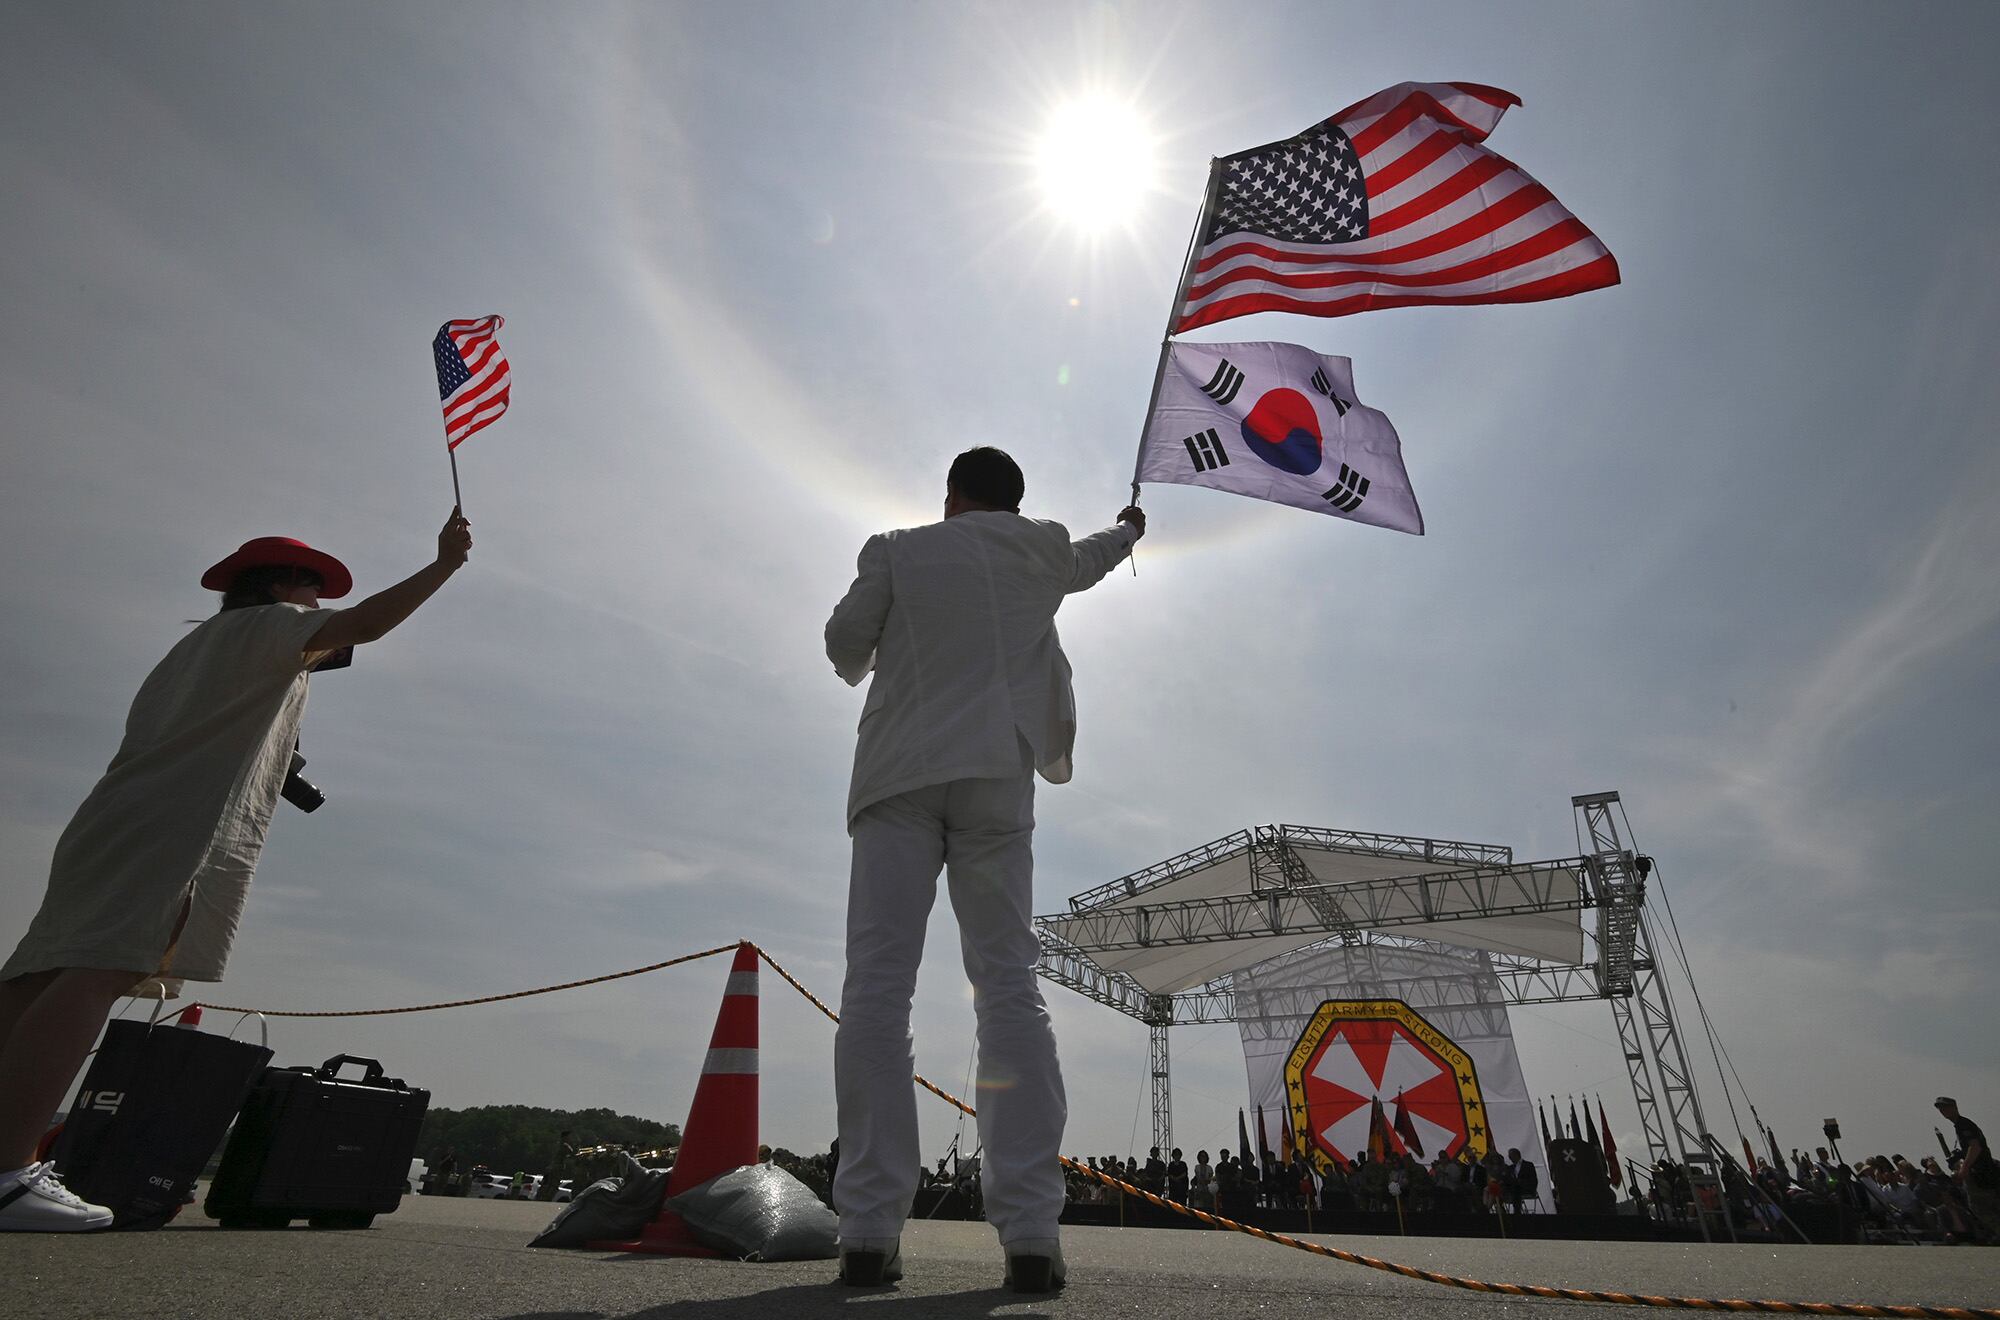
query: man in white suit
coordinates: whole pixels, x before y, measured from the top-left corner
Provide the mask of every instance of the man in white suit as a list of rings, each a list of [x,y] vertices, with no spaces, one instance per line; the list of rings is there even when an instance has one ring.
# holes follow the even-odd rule
[[[860,553],[857,578],[825,626],[826,654],[850,686],[875,673],[862,711],[848,809],[852,851],[845,974],[835,1064],[841,1158],[833,1193],[841,1224],[841,1279],[865,1285],[900,1278],[899,1235],[915,1194],[920,1160],[909,1018],[927,921],[940,871],[945,871],[974,997],[979,1049],[977,1103],[986,1211],[1006,1255],[1006,1279],[1017,1291],[1046,1292],[1064,1283],[1057,1223],[1065,1195],[1057,1153],[1067,1111],[1052,1031],[1034,970],[1040,951],[1031,923],[1034,773],[1056,784],[1069,780],[1075,716],[1069,669],[1053,621],[1065,596],[1101,581],[1145,531],[1144,513],[1129,506],[1112,527],[1072,543],[1065,527],[1018,514],[1025,483],[1013,459],[995,448],[976,448],[958,456],[949,472],[943,522],[871,536]]]

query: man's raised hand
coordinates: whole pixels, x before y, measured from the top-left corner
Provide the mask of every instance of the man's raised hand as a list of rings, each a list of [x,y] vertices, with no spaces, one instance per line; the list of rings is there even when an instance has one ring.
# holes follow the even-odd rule
[[[453,568],[459,567],[467,561],[472,542],[468,521],[456,505],[450,517],[439,534],[437,559],[440,564]]]
[[[1135,530],[1135,541],[1144,536],[1146,529],[1146,516],[1143,510],[1136,505],[1130,505],[1123,509],[1117,516],[1116,522],[1131,524]]]

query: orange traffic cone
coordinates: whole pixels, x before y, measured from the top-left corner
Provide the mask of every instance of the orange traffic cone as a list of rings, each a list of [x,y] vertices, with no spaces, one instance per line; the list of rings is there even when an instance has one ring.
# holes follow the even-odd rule
[[[745,941],[738,946],[698,1086],[683,1129],[682,1141],[664,1193],[669,1198],[731,1170],[756,1163],[758,1156],[758,976],[756,947]],[[694,1241],[683,1219],[664,1208],[635,1241],[590,1243],[590,1248],[688,1256],[712,1256],[717,1254]]]

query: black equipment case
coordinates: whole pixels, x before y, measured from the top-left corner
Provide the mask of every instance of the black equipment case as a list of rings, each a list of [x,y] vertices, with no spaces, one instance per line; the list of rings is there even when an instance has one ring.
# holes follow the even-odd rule
[[[339,1055],[319,1067],[267,1068],[252,1088],[230,1136],[203,1208],[225,1228],[281,1228],[297,1217],[317,1228],[366,1228],[376,1214],[393,1212],[401,1200],[430,1093],[385,1076],[378,1061]],[[364,1074],[359,1080],[337,1076],[342,1064],[363,1064]]]

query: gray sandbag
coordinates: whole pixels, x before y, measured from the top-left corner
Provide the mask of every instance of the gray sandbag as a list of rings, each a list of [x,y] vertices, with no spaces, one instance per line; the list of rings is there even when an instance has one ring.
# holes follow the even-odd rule
[[[683,1217],[697,1241],[717,1251],[746,1260],[763,1262],[833,1259],[837,1253],[838,1218],[808,1186],[776,1165],[761,1163],[730,1171],[664,1201],[664,1207]]]
[[[542,1232],[527,1245],[534,1247],[583,1247],[593,1242],[634,1240],[657,1215],[664,1198],[669,1169],[648,1169],[627,1153],[619,1153],[620,1173],[598,1180],[575,1194]]]

